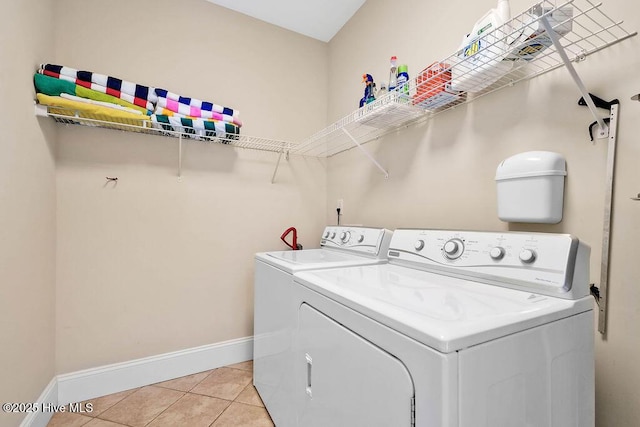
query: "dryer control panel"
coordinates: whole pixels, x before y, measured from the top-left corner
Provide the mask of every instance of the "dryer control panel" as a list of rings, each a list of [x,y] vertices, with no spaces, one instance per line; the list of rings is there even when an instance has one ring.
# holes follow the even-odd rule
[[[451,230],[416,230],[403,229],[394,231],[389,250],[389,260],[422,269],[460,277],[467,277],[472,280],[569,299],[576,299],[589,295],[589,262],[590,248],[573,236],[566,234],[516,232],[486,232]]]
[[[327,226],[323,232],[320,244],[325,248],[333,248],[362,254],[366,254],[381,258],[386,258],[392,233],[390,230],[379,228],[359,227],[351,226]]]

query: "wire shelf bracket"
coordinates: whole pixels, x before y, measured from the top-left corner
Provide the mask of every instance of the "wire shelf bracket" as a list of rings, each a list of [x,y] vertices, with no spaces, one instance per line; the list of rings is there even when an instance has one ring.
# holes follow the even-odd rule
[[[271,183],[274,184],[276,176],[283,154],[285,154],[285,158],[288,162],[289,158],[289,151],[283,146],[281,151],[279,153],[277,161],[274,170],[271,180]]]
[[[362,145],[350,134],[346,128],[341,129],[347,136],[366,156],[384,175],[388,180],[389,174],[384,168]]]
[[[609,134],[609,130],[603,119],[598,115],[596,107],[590,95],[581,79],[575,69],[564,48],[560,42],[558,35],[553,29],[548,20],[547,15],[541,15],[540,22],[544,28],[549,38],[552,42],[558,54],[578,88],[589,109],[593,115],[598,125],[599,129],[597,135],[599,139],[607,138]]]

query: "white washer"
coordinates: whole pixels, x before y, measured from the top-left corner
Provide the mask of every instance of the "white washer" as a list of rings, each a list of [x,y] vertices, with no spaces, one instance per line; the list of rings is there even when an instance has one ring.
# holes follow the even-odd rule
[[[296,323],[297,309],[292,300],[293,273],[310,270],[379,264],[387,262],[387,253],[391,236],[391,231],[379,228],[336,226],[327,226],[321,236],[320,249],[258,253],[255,258],[254,347],[254,384],[273,420],[277,426],[296,426],[296,412],[293,403],[293,329]]]
[[[395,230],[391,241],[388,264],[296,273],[293,304],[299,310],[294,343],[296,425],[301,427],[328,426],[512,427],[531,426],[594,426],[594,364],[593,301],[588,291],[589,247],[570,235],[538,233],[445,231],[441,230]]]

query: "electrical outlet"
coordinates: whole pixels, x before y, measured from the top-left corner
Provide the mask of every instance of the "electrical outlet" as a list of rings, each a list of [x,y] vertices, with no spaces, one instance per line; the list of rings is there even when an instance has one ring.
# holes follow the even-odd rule
[[[344,200],[342,199],[338,199],[337,202],[337,208],[341,210],[341,212],[342,212],[344,208],[343,204],[344,206]]]

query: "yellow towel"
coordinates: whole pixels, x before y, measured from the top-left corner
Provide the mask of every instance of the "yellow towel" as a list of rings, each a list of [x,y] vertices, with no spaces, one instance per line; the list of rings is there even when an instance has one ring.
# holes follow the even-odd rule
[[[130,113],[117,109],[70,100],[55,96],[50,96],[40,93],[36,94],[39,103],[50,107],[49,112],[55,114],[63,115],[73,117],[77,114],[79,118],[84,118],[116,123],[138,126],[143,126],[151,121],[149,116]]]

